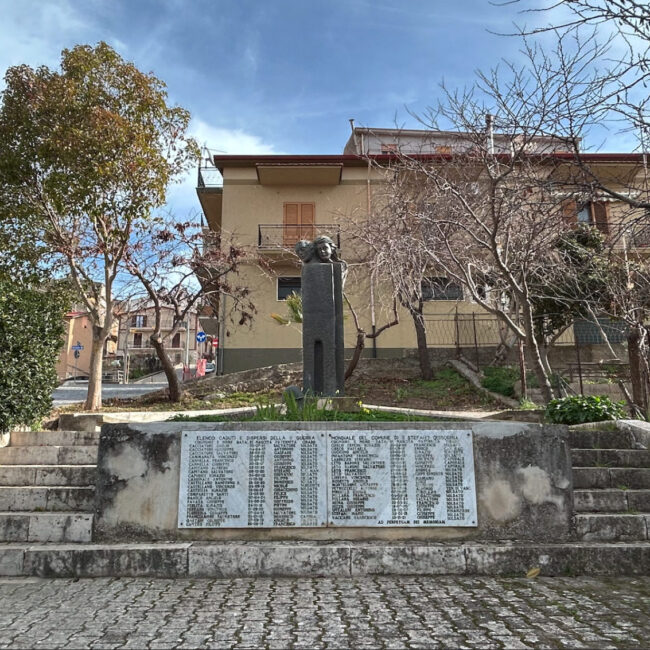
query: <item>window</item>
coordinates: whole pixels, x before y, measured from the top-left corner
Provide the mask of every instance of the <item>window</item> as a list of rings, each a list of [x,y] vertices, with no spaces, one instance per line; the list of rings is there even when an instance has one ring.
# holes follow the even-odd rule
[[[178,332],[173,336],[171,347],[174,348],[179,348],[181,347],[180,340],[180,333]]]
[[[458,284],[445,277],[431,277],[422,281],[422,297],[424,301],[435,300],[462,300],[463,296],[462,287]]]
[[[588,202],[581,204],[577,204],[573,201],[567,201],[563,207],[564,216],[567,223],[572,224],[576,223],[589,225],[595,227],[602,233],[606,235],[609,234],[609,213],[608,204],[604,202]]]
[[[285,276],[283,277],[278,277],[277,290],[277,300],[286,300],[287,297],[293,293],[301,294],[301,276]]]
[[[142,346],[142,333],[136,333],[134,334],[133,343],[133,347],[136,348],[141,348]]]
[[[315,223],[315,203],[285,203],[283,207],[283,245],[286,247],[293,247],[300,239],[305,239],[310,241],[314,239],[315,233],[314,225]]]
[[[147,319],[146,315],[133,315],[131,318],[131,327],[135,327],[142,328],[146,327]]]

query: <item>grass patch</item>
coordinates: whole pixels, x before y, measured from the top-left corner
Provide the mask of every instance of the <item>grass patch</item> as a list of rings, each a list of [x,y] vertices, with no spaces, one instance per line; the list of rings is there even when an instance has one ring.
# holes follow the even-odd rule
[[[480,384],[489,391],[509,397],[515,397],[515,392],[514,387],[516,382],[520,380],[520,374],[517,369],[510,367],[487,367],[483,369],[483,378]]]
[[[483,406],[494,407],[493,402],[485,395],[476,389],[461,375],[454,368],[443,368],[435,371],[433,379],[429,380],[416,379],[396,389],[395,399],[399,403],[415,398],[429,402],[428,408],[433,408],[442,410],[457,408],[460,402],[465,403],[469,402]]]

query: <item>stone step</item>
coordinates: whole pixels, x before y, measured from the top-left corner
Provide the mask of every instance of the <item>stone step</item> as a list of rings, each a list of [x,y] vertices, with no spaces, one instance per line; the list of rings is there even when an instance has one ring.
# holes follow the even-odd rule
[[[623,468],[577,467],[573,468],[574,489],[591,489],[600,488],[607,489],[611,488],[626,489],[650,489],[650,468]]]
[[[635,449],[639,448],[633,433],[629,431],[617,430],[579,429],[571,429],[569,432],[569,444],[571,448],[582,449]]]
[[[74,446],[79,445],[84,446],[99,445],[99,432],[94,433],[78,431],[17,431],[11,433],[9,447],[26,446]]]
[[[573,448],[571,454],[573,467],[625,467],[650,468],[650,450],[630,449],[577,449]]]
[[[83,465],[97,463],[98,447],[94,445],[88,446],[14,446],[0,448],[0,465]]]
[[[92,537],[92,527],[93,515],[88,513],[68,512],[0,512],[0,542],[90,542]]]
[[[574,494],[574,512],[616,512],[621,513],[650,512],[650,490],[595,489],[575,489]]]
[[[96,464],[89,465],[0,465],[0,486],[94,486],[96,482],[97,470]]]
[[[590,542],[601,541],[616,542],[623,541],[642,541],[648,539],[648,526],[650,515],[644,514],[577,514],[575,517],[577,537],[581,540]]]
[[[561,544],[473,543],[380,543],[342,542],[328,543],[217,542],[211,543],[73,544],[0,544],[0,575],[60,578],[103,577],[153,577],[172,578],[183,577],[220,578],[243,577],[342,577],[384,575],[448,575],[523,576],[531,569],[539,568],[542,576],[591,575],[647,575],[650,571],[650,544],[645,542],[609,543],[578,542]]]
[[[0,486],[0,511],[73,511],[92,512],[94,508],[95,487],[43,486]]]

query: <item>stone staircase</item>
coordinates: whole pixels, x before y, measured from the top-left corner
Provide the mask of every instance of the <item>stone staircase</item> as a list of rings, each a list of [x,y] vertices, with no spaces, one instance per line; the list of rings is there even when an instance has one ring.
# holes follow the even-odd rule
[[[650,539],[650,451],[636,439],[632,431],[620,430],[595,430],[572,430],[571,435],[572,459],[574,483],[574,503],[576,534],[577,539],[588,542],[626,542],[645,541]]]
[[[9,446],[0,448],[0,542],[18,543],[22,542],[39,543],[46,542],[63,543],[91,541],[99,434],[75,431],[29,431],[11,433]]]
[[[93,517],[99,433],[72,431],[12,432],[9,445],[0,449],[0,576],[84,577],[117,576],[179,577],[344,576],[401,574],[440,575],[524,575],[530,568],[539,567],[544,575],[648,575],[650,571],[650,455],[650,428],[641,439],[632,431],[602,428],[575,429],[570,432],[574,473],[575,541],[558,543],[510,542],[408,542],[387,544],[368,542],[225,542],[172,542],[104,543],[92,541]]]

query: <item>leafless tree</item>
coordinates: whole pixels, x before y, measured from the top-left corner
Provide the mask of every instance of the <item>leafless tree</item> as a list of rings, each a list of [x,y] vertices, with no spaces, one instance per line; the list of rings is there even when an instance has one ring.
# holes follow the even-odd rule
[[[400,161],[396,166],[380,170],[385,182],[375,198],[376,212],[364,219],[351,220],[346,227],[346,236],[359,257],[358,268],[381,287],[391,306],[393,318],[375,334],[398,322],[397,304],[407,311],[413,320],[416,336],[421,378],[432,379],[432,368],[427,345],[426,325],[424,318],[424,298],[423,293],[430,270],[429,259],[423,244],[422,222],[412,208],[426,190]],[[361,339],[369,337],[358,326],[357,350]]]
[[[242,247],[223,241],[223,234],[204,232],[192,222],[176,222],[172,219],[153,228],[147,235],[128,250],[125,260],[126,270],[139,281],[154,312],[154,326],[149,338],[168,380],[170,402],[179,402],[182,398],[182,392],[176,371],[166,349],[173,338],[188,319],[190,312],[200,307],[215,315],[219,314],[219,306],[226,297],[230,299],[228,318],[237,320],[239,325],[250,324],[256,311],[250,297],[250,289],[236,282],[238,270],[249,255]],[[171,329],[163,329],[163,311],[165,307],[173,309],[173,320]],[[186,337],[190,334],[187,326]]]

